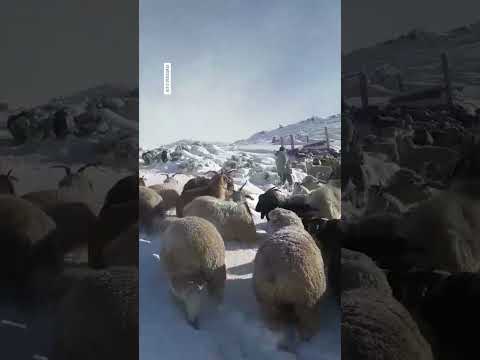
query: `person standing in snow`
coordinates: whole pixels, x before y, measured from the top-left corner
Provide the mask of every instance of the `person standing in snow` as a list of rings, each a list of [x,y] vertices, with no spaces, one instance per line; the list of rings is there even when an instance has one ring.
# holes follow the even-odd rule
[[[161,159],[165,164],[168,160],[168,152],[165,150],[163,150],[161,154]]]
[[[276,154],[276,162],[277,172],[280,178],[281,184],[282,185],[284,184],[287,179],[290,185],[293,183],[291,175],[291,169],[289,165],[289,162],[287,154],[285,149],[282,145],[279,150]]]

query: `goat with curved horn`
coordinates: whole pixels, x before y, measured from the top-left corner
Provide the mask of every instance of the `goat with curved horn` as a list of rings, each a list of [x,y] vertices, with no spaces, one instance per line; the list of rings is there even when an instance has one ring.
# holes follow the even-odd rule
[[[240,188],[238,191],[242,191],[246,184],[247,184],[248,180],[246,181],[245,182]]]
[[[97,166],[101,164],[99,163],[88,163],[84,165],[77,170],[77,173],[81,173],[85,170],[90,167],[99,167]]]
[[[51,168],[61,168],[65,169],[66,173],[66,175],[71,175],[71,168],[69,166],[63,165],[53,165],[55,166],[51,166]]]
[[[14,181],[18,181],[18,178],[16,176],[12,175],[12,173],[13,169],[10,169],[7,174],[7,177],[12,180]]]
[[[269,192],[273,190],[278,190],[278,187],[276,186],[274,186],[272,187],[265,192]]]
[[[215,175],[218,175],[219,173],[217,171],[211,170],[209,171],[208,171],[205,173],[202,174],[206,176],[209,174],[212,173]]]

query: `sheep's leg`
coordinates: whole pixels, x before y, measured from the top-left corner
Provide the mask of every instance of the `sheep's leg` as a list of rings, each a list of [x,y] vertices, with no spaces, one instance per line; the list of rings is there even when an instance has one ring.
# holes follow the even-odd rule
[[[299,334],[302,340],[308,341],[311,339],[318,329],[319,321],[319,315],[317,307],[310,308],[303,306],[297,305],[295,310],[299,321]]]
[[[219,305],[223,302],[226,277],[226,267],[225,265],[214,271],[214,272],[209,280],[207,284],[207,288],[209,293],[215,300]]]
[[[280,342],[278,346],[278,348],[284,351],[292,353],[296,353],[298,347],[300,342],[299,334],[296,328],[291,324],[290,323],[285,330],[284,337]]]

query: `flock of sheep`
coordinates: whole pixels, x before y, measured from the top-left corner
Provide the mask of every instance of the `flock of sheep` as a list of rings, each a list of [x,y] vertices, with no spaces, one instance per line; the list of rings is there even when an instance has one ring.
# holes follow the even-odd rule
[[[389,105],[384,107],[371,107],[367,110],[346,107],[342,116],[343,159],[342,196],[342,222],[320,229],[321,233],[341,244],[342,358],[351,359],[471,359],[476,347],[472,330],[480,318],[480,205],[478,194],[479,146],[475,124],[478,120],[475,114],[470,114],[460,106],[438,106],[415,108]]]
[[[202,328],[201,314],[221,303],[227,282],[225,255],[226,243],[238,242],[258,247],[253,266],[253,289],[266,324],[287,334],[283,349],[294,352],[300,341],[310,340],[321,324],[322,302],[328,294],[335,294],[342,308],[342,357],[349,359],[465,359],[475,348],[475,331],[466,330],[480,321],[480,206],[477,182],[480,171],[479,143],[475,136],[474,118],[459,107],[412,110],[390,106],[367,110],[345,109],[343,116],[342,177],[339,171],[331,172],[329,180],[320,180],[309,174],[289,194],[276,186],[261,194],[254,209],[247,202],[252,196],[233,182],[232,171],[226,170],[192,178],[183,187],[174,176],[167,175],[163,183],[148,186],[136,174],[123,178],[113,185],[99,207],[95,186],[87,173],[99,164],[86,164],[75,170],[62,165],[66,172],[56,188],[19,195],[16,191],[16,178],[13,170],[0,175],[0,279],[3,299],[20,300],[37,308],[54,307],[55,318],[50,359],[104,358],[128,359],[138,356],[138,235],[161,243],[160,257],[173,295],[183,308],[187,322],[195,328]],[[257,232],[253,211],[268,220],[266,238]],[[83,251],[89,256],[75,263],[70,254]]]
[[[49,359],[81,359],[104,358],[131,359],[138,356],[138,174],[123,178],[111,187],[100,209],[88,169],[97,164],[87,164],[74,171],[65,165],[65,175],[58,183],[58,188],[19,195],[16,191],[16,178],[13,171],[0,175],[0,238],[1,276],[2,304],[12,302],[31,314],[46,312],[53,314],[53,329],[47,355]],[[75,260],[71,255],[76,253],[84,255]]]
[[[160,242],[160,259],[169,280],[171,291],[184,310],[188,323],[195,328],[202,328],[201,315],[222,302],[227,276],[225,260],[225,245],[234,242],[259,247],[254,261],[253,280],[254,292],[268,327],[282,331],[286,335],[281,347],[293,353],[300,340],[309,340],[319,328],[322,301],[330,289],[330,277],[337,278],[332,272],[339,268],[331,265],[338,251],[331,246],[320,246],[314,232],[309,232],[311,221],[340,218],[340,190],[335,180],[325,185],[309,175],[299,187],[304,193],[287,194],[277,187],[272,188],[261,195],[254,210],[269,217],[267,237],[259,236],[247,198],[253,198],[244,189],[245,184],[236,187],[231,176],[232,171],[222,171],[192,178],[182,187],[175,177],[168,175],[163,183],[145,187],[145,179],[140,177],[140,232],[142,237]]]

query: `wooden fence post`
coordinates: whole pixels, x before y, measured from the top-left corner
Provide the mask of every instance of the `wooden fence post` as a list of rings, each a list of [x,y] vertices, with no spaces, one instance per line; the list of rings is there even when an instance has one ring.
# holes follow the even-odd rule
[[[364,109],[366,110],[368,107],[368,90],[367,77],[365,73],[366,72],[361,72],[359,76],[360,78],[360,92],[363,110]]]
[[[450,73],[448,59],[446,52],[441,54],[442,65],[442,69],[444,78],[447,101],[447,105],[452,106],[453,104],[452,90],[451,83]]]
[[[327,150],[330,150],[330,143],[329,138],[328,127],[323,128],[325,129],[325,134],[326,140]]]
[[[397,78],[398,88],[400,92],[403,92],[404,90],[404,86],[403,79],[401,74],[397,74]]]

